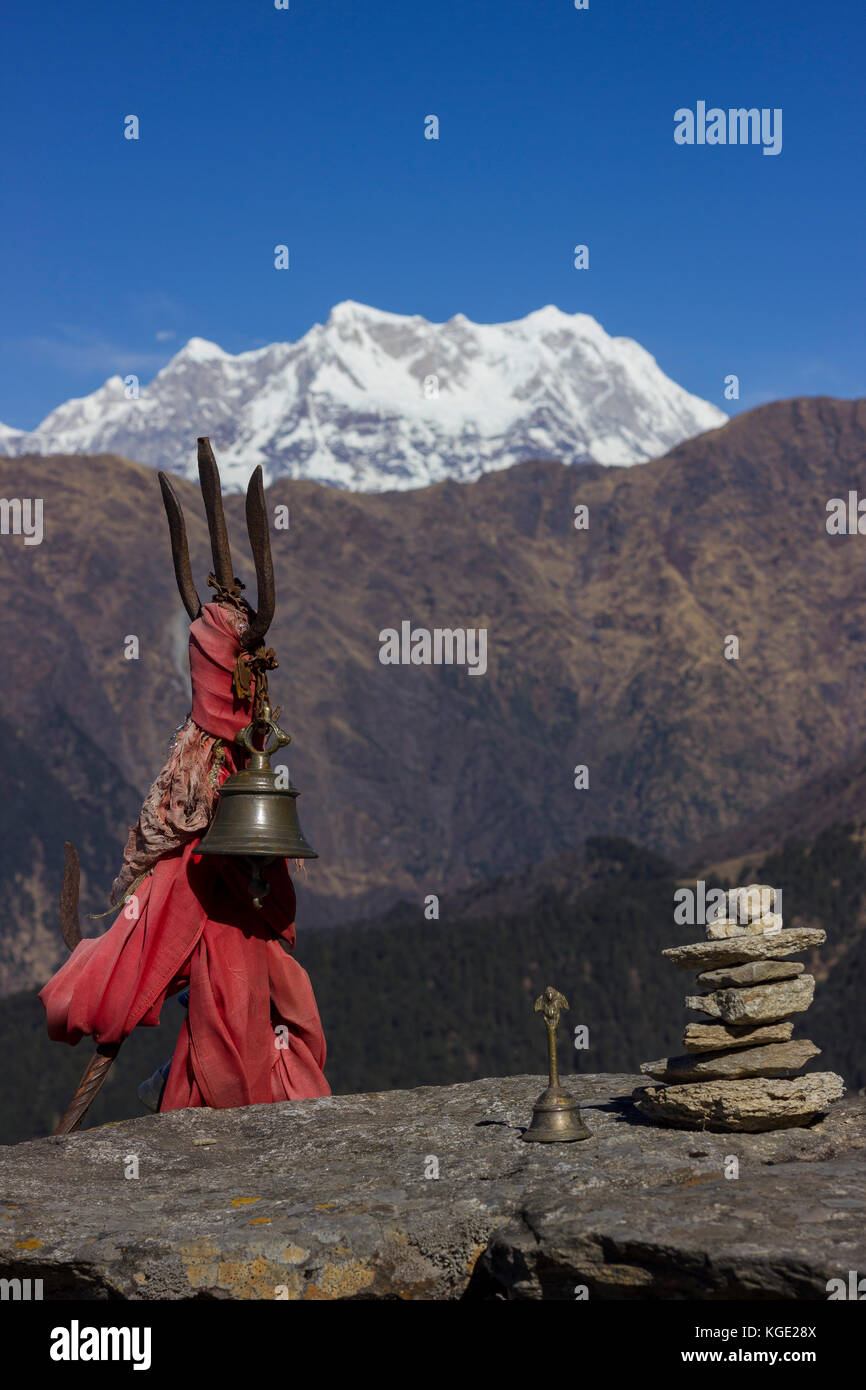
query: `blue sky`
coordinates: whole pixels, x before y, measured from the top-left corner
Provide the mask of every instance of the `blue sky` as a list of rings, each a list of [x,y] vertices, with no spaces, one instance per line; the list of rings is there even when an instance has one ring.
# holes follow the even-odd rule
[[[2,256],[0,260],[0,421],[30,429],[57,403],[97,388],[112,372],[136,372],[146,382],[190,336],[209,337],[231,352],[299,337],[343,298],[443,321],[459,311],[482,323],[516,318],[548,303],[594,315],[611,334],[635,337],[674,379],[729,411],[784,396],[864,394],[864,15],[856,4],[736,0],[723,4],[594,0],[580,12],[570,0],[294,0],[284,12],[268,0],[141,0],[137,3],[7,0],[4,12]],[[673,112],[701,101],[709,105],[783,108],[783,148],[777,157],[752,146],[677,146]],[[740,402],[723,400],[724,377],[740,376]],[[290,246],[291,270],[272,267],[276,243]],[[590,269],[573,269],[572,247],[589,245]],[[122,138],[127,114],[140,118],[139,141]],[[440,140],[423,139],[428,114],[439,117]]]

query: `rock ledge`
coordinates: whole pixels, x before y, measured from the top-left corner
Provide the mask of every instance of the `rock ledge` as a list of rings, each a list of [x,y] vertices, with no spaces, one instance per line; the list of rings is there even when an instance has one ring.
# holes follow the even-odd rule
[[[63,1139],[43,1139],[0,1150],[4,1221],[0,1230],[0,1276],[43,1278],[45,1298],[568,1299],[583,1285],[592,1299],[826,1299],[826,1281],[866,1267],[866,1101],[840,1100],[825,1119],[807,1128],[755,1134],[698,1133],[658,1126],[639,1113],[630,1096],[641,1076],[597,1075],[567,1077],[594,1137],[577,1144],[527,1145],[518,1137],[547,1078],[528,1076],[223,1111],[190,1110],[108,1126]]]

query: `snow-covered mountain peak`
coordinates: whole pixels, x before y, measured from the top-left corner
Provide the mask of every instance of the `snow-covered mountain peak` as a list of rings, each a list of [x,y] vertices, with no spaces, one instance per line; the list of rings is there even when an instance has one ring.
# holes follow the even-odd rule
[[[227,358],[231,356],[215,343],[199,337],[192,337],[171,360],[175,363],[179,361],[205,362]]]
[[[664,375],[651,355],[631,338],[611,338],[593,317],[547,305],[515,321],[478,325],[459,312],[443,324],[377,309],[346,299],[295,343],[278,343],[234,355],[203,338],[192,338],[132,399],[117,375],[87,397],[64,403],[29,434],[0,425],[0,454],[113,452],[194,478],[196,434],[211,436],[227,486],[243,486],[255,464],[262,464],[268,481],[285,474],[359,490],[418,487],[445,478],[465,479],[533,457],[558,457],[570,463],[632,464],[659,455],[680,441],[725,422],[722,410],[690,394]]]
[[[564,325],[577,326],[582,324],[598,326],[596,321],[592,316],[580,313],[568,314],[551,303],[527,314],[523,319],[514,321],[535,328],[545,329],[550,326],[559,327]]]

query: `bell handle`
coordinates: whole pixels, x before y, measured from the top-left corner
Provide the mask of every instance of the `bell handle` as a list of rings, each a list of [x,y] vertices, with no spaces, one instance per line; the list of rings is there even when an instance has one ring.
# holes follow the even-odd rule
[[[239,733],[235,737],[234,742],[245,749],[249,753],[264,753],[269,757],[280,748],[288,745],[291,741],[291,736],[279,727],[273,719],[268,717],[255,719]],[[252,740],[254,733],[258,730],[264,728],[270,730],[261,749],[254,747]],[[272,733],[275,740],[273,747],[268,748],[267,743]]]

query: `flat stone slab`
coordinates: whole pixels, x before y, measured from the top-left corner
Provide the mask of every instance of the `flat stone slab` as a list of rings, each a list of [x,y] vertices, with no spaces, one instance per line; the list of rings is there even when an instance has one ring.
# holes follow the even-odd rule
[[[803,973],[805,969],[804,963],[788,960],[778,961],[762,960],[714,970],[710,970],[698,975],[695,983],[712,989],[727,986],[734,987],[771,981],[792,978]]]
[[[733,1048],[747,1048],[762,1044],[788,1041],[792,1036],[794,1024],[790,1021],[764,1025],[736,1027],[720,1023],[689,1022],[685,1025],[683,1044],[687,1051],[697,1053]]]
[[[563,1083],[578,1099],[593,1138],[574,1144],[525,1144],[519,1139],[547,1078],[534,1075],[218,1111],[189,1110],[141,1118],[71,1136],[0,1148],[0,1277],[43,1277],[45,1297],[147,1299],[560,1299],[573,1305],[578,1284],[598,1299],[825,1299],[827,1281],[850,1269],[866,1270],[866,1100],[842,1100],[815,1126],[762,1134],[701,1134],[654,1124],[630,1100],[638,1075],[568,1075]],[[726,1178],[732,1155],[740,1162],[740,1179]]]
[[[768,1023],[784,1019],[795,1013],[806,1011],[813,1001],[815,984],[813,975],[803,975],[786,981],[772,982],[739,989],[728,989],[686,998],[686,1007],[706,1013],[730,1024],[747,1024]]]
[[[760,1076],[772,1078],[793,1075],[821,1052],[810,1040],[798,1040],[731,1050],[684,1055],[641,1064],[641,1072],[658,1080],[671,1084],[728,1078],[734,1079]]]
[[[663,956],[681,969],[703,970],[761,960],[776,960],[823,944],[827,933],[821,928],[791,928],[775,934],[756,936],[742,936],[724,940],[712,941],[708,940],[667,948],[662,951]]]
[[[635,1103],[641,1112],[657,1120],[703,1129],[757,1132],[809,1124],[844,1094],[844,1079],[833,1073],[813,1073],[790,1080],[761,1078],[710,1081],[680,1085],[638,1088],[634,1094]]]

